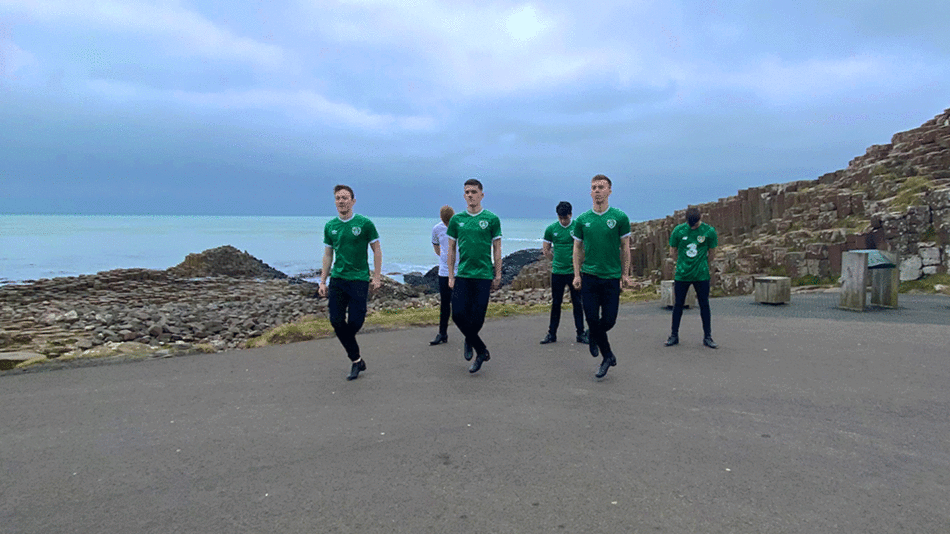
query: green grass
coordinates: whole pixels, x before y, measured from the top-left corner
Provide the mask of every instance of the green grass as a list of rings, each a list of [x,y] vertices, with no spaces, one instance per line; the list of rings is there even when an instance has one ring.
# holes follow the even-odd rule
[[[929,191],[932,187],[931,182],[927,177],[921,176],[913,176],[906,179],[897,192],[889,207],[893,210],[901,211],[902,212],[912,205],[918,205],[921,203],[920,194]]]
[[[900,282],[899,293],[909,293],[909,292],[934,294],[938,293],[935,289],[934,285],[941,284],[950,288],[950,274],[945,273],[926,276],[920,280],[904,281]],[[950,296],[950,290],[945,289],[941,292]]]
[[[296,322],[277,326],[246,342],[249,348],[298,342],[332,337],[334,333],[328,319],[310,316]],[[368,315],[364,324],[391,329],[437,325],[439,321],[439,307],[392,309],[377,311]],[[486,318],[499,318],[526,315],[546,314],[550,312],[550,304],[514,304],[490,302],[486,314]],[[625,290],[621,295],[620,303],[631,303],[655,300],[658,296],[656,288],[647,288],[640,291]]]
[[[827,286],[836,285],[836,280],[826,277],[821,277],[814,275],[806,275],[799,277],[791,279],[791,285],[795,287],[808,286]]]

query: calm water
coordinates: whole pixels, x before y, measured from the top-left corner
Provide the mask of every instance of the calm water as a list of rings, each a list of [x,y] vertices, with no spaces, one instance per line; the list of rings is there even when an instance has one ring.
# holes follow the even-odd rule
[[[323,250],[322,229],[329,217],[265,217],[0,215],[0,283],[93,273],[118,268],[166,269],[181,262],[186,255],[225,245],[231,245],[252,255],[288,275],[296,275],[320,268]],[[438,263],[430,242],[432,226],[438,222],[435,218],[395,218],[371,217],[380,232],[385,273],[425,272]],[[554,220],[502,219],[502,249],[504,255],[526,248],[540,248],[544,228]]]

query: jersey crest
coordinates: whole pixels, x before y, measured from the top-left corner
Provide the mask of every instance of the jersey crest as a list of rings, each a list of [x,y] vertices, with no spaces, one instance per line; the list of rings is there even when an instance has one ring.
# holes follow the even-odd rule
[[[352,232],[354,236],[359,236],[361,233],[361,228],[359,227],[353,227],[352,230]]]
[[[480,221],[479,220],[479,224],[480,228],[484,229],[488,229],[487,228],[489,224],[488,221],[484,220]]]
[[[612,219],[608,219],[606,222],[608,228],[613,229],[616,225],[616,220]]]
[[[698,243],[703,243],[705,240],[706,239],[704,235],[701,235],[696,237],[696,239]]]

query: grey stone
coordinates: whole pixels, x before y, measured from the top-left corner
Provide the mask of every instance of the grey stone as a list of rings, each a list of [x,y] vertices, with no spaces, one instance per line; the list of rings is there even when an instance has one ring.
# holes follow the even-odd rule
[[[902,260],[900,267],[900,281],[907,281],[920,279],[922,275],[922,261],[920,256],[914,255]]]

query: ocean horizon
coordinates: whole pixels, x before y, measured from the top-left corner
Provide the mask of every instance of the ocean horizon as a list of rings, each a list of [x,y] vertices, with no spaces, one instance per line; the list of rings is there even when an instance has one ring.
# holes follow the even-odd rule
[[[334,216],[199,216],[177,215],[30,215],[0,214],[0,284],[20,283],[39,279],[90,274],[114,269],[139,268],[164,270],[182,262],[187,255],[226,245],[242,250],[290,276],[306,275],[321,267],[323,250],[322,233],[324,224]],[[439,220],[435,217],[370,217],[379,230],[383,255],[383,273],[402,282],[402,275],[412,272],[426,272],[438,263],[431,244],[431,229]],[[543,231],[556,217],[549,219],[502,219],[502,255],[529,248],[540,248]]]

